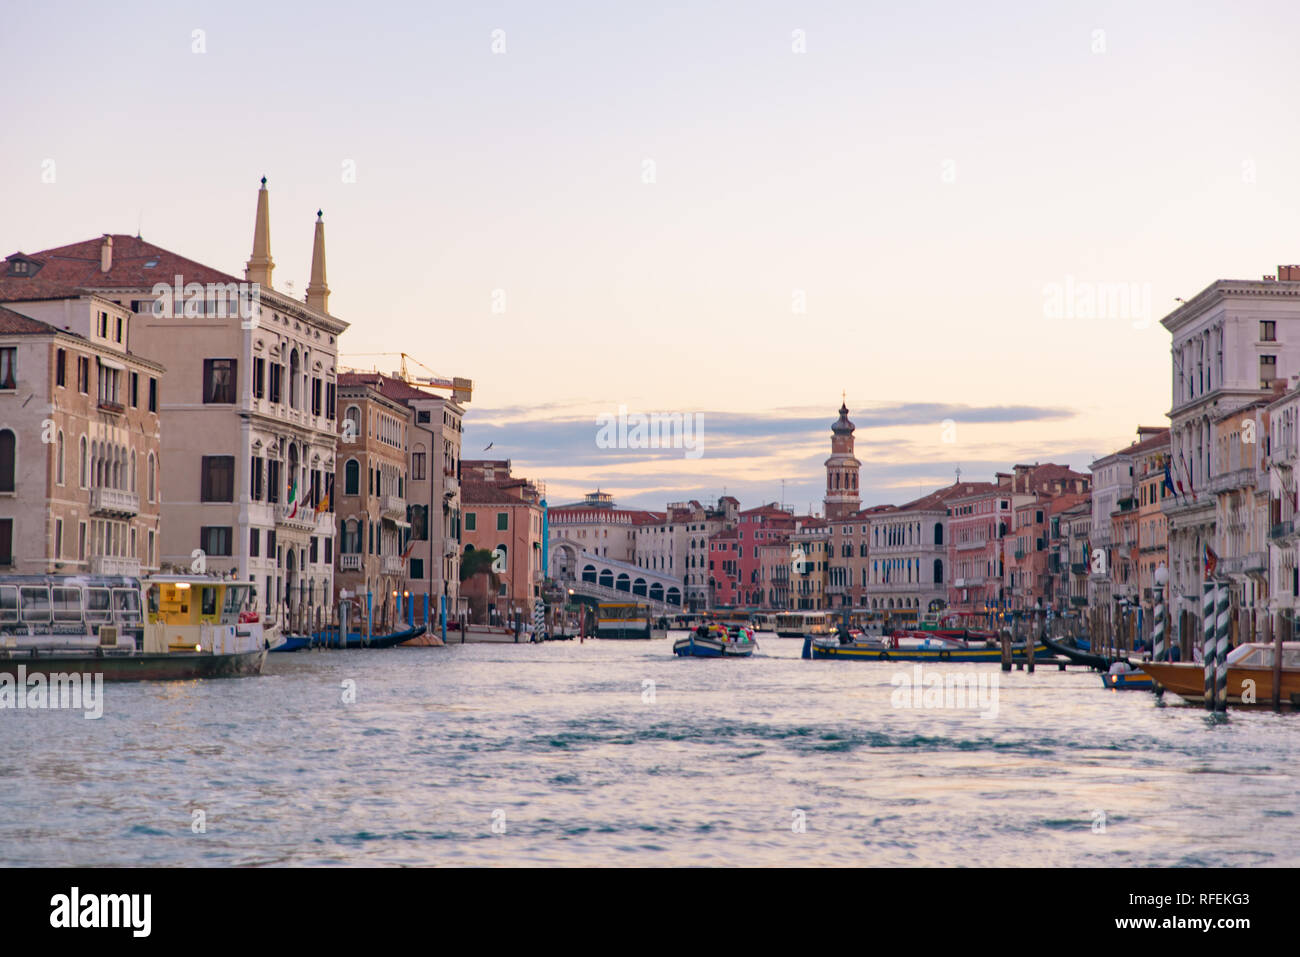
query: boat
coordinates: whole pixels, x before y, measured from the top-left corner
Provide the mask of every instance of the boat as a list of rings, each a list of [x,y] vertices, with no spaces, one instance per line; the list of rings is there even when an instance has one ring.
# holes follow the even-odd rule
[[[422,624],[413,626],[394,632],[368,636],[360,632],[349,632],[342,641],[338,631],[320,631],[312,633],[310,640],[314,646],[334,649],[343,648],[347,649],[368,648],[375,649],[392,647],[419,637],[425,633],[427,627]]]
[[[1232,649],[1227,656],[1227,697],[1229,703],[1271,705],[1274,679],[1275,643],[1249,642]],[[1191,702],[1204,702],[1205,680],[1205,664],[1197,662],[1165,662],[1143,661],[1136,664],[1155,680],[1157,691],[1168,690]],[[1279,702],[1300,708],[1300,641],[1283,642]]]
[[[157,575],[143,579],[121,576],[61,575],[0,575],[0,673],[100,675],[106,681],[169,680],[256,675],[261,672],[269,646],[278,640],[274,627],[265,627],[253,607],[253,584],[214,577]]]
[[[1112,659],[1073,647],[1069,644],[1059,642],[1043,634],[1040,640],[1053,652],[1066,658],[1072,663],[1091,667],[1103,671],[1108,671],[1115,662],[1130,664],[1127,658]]]
[[[1154,680],[1149,674],[1126,663],[1118,661],[1111,665],[1110,671],[1104,672],[1101,676],[1104,687],[1113,690],[1154,690],[1155,686]]]
[[[863,636],[857,639],[849,632],[838,635],[805,638],[801,657],[805,659],[837,659],[913,661],[1001,662],[1001,647],[989,642],[967,642],[959,639],[918,632],[897,633],[888,637]],[[1054,657],[1048,647],[1040,642],[1034,646],[1035,659]],[[1023,642],[1012,646],[1013,654],[1024,655],[1025,646]]]
[[[652,637],[649,607],[643,603],[629,602],[602,602],[597,605],[595,637],[602,638],[629,639],[647,639]]]
[[[829,614],[825,612],[786,612],[775,615],[775,630],[777,635],[784,638],[800,638],[830,635],[834,632]]]
[[[718,624],[705,624],[695,629],[686,636],[674,642],[673,650],[675,655],[685,657],[719,658],[724,657],[750,657],[758,646],[750,629],[740,626],[726,628]]]

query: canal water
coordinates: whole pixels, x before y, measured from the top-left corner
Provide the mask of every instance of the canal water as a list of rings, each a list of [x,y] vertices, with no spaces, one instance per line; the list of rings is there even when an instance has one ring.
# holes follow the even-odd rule
[[[0,710],[0,865],[925,865],[929,866],[1300,865],[1300,716],[1237,711],[1218,724],[1199,709],[1138,691],[1108,692],[1093,672],[999,673],[997,665],[949,665],[938,674],[997,676],[996,708],[931,707],[893,683],[916,675],[911,664],[800,660],[799,641],[760,636],[760,653],[748,660],[676,660],[667,641],[600,641],[272,654],[260,679],[107,685],[101,720],[66,711]]]

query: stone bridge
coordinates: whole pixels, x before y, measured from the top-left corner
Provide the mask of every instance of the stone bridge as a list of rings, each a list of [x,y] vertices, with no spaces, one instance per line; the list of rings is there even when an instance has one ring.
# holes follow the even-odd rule
[[[556,583],[580,596],[599,601],[639,601],[647,603],[656,614],[669,614],[683,610],[683,588],[680,579],[628,563],[601,557],[584,551],[578,542],[561,538],[550,542],[548,574]]]

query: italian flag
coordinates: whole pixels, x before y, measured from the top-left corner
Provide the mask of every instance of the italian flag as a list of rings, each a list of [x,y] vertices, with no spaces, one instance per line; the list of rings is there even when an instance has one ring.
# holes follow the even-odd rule
[[[292,506],[288,517],[291,519],[295,517],[298,509],[297,493],[298,487],[296,475],[291,484],[288,500],[288,504]]]

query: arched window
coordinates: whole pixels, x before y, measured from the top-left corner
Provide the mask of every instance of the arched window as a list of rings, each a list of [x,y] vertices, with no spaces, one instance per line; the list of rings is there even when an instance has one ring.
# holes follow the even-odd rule
[[[344,415],[344,441],[358,441],[362,434],[361,427],[361,414],[358,406],[352,405],[347,408]]]
[[[589,564],[584,566],[582,573],[582,580],[585,582],[595,583],[597,580],[597,576],[595,566]]]
[[[79,486],[84,489],[88,487],[89,477],[89,458],[87,438],[83,435],[80,439],[79,444]]]
[[[348,459],[345,465],[345,487],[344,494],[349,495],[359,495],[359,462],[355,459]]]
[[[137,458],[136,453],[133,449],[130,454],[129,477],[129,491],[133,493],[137,493],[136,471],[137,473]]]
[[[934,525],[934,545],[943,545],[944,543],[943,539],[944,535],[942,523],[936,522]]]
[[[663,586],[659,583],[652,583],[649,588],[648,596],[651,600],[660,601],[664,601],[664,593]]]
[[[56,449],[56,461],[55,465],[56,475],[56,483],[63,486],[65,479],[65,451],[64,434],[61,429],[57,434]]]
[[[614,586],[614,579],[612,571],[608,569],[604,569],[600,571],[599,578],[599,584],[604,587],[611,588]]]
[[[675,605],[681,605],[681,597],[679,589],[676,586],[668,588],[666,595],[667,603]]]
[[[151,451],[148,456],[147,465],[147,486],[148,500],[154,503],[157,499],[157,483],[156,462],[154,454]]]
[[[617,578],[615,586],[618,590],[626,592],[630,590],[630,586],[631,584],[629,575],[626,573],[620,573]]]
[[[16,476],[16,435],[11,429],[2,429],[0,433],[0,492],[14,492]]]
[[[943,560],[935,559],[933,563],[933,582],[936,584],[942,583],[944,579],[943,576]]]
[[[300,367],[299,355],[296,349],[290,353],[289,376],[289,404],[290,408],[295,409],[299,407],[299,389]]]

